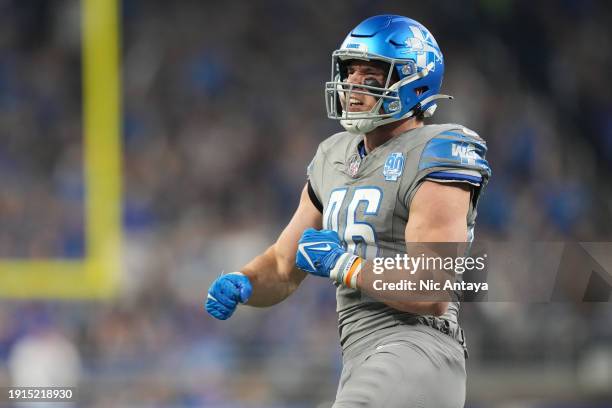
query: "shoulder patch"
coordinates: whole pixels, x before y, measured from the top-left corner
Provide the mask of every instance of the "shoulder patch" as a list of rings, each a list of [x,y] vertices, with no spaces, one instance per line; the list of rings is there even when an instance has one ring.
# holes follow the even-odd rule
[[[467,132],[457,129],[457,131],[445,131],[437,135],[428,142],[422,153],[419,165],[419,172],[424,171],[428,173],[426,177],[440,181],[456,182],[463,181],[472,184],[480,184],[483,178],[490,178],[491,170],[485,158],[487,148],[485,142],[472,131]]]

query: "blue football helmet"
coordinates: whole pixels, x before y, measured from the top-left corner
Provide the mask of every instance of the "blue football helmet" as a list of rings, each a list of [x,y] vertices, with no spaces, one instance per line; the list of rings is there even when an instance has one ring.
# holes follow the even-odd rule
[[[381,15],[368,18],[351,31],[342,44],[340,48],[332,53],[332,76],[325,88],[327,113],[329,118],[338,119],[346,130],[353,133],[366,133],[382,125],[421,114],[425,117],[432,116],[437,106],[435,101],[439,99],[452,99],[451,96],[439,94],[444,72],[444,64],[442,52],[432,34],[420,22],[398,15]],[[388,70],[385,84],[354,84],[346,82],[348,61],[354,60],[377,61],[384,63]],[[351,95],[356,93],[374,96],[379,102],[368,112],[350,112],[344,109],[345,101],[350,100]]]

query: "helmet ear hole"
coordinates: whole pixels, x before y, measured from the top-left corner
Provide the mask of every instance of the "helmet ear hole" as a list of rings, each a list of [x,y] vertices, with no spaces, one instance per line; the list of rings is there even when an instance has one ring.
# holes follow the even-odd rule
[[[415,93],[417,96],[426,93],[429,89],[429,87],[427,86],[420,86],[422,87],[415,88]]]

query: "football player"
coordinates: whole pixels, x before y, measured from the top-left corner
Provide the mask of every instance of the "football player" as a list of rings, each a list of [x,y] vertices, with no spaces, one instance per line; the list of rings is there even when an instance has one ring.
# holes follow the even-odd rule
[[[451,98],[439,93],[444,71],[443,55],[433,35],[420,22],[398,15],[381,15],[366,19],[351,31],[338,50],[332,52],[332,76],[325,88],[328,117],[339,120],[346,131],[333,135],[321,143],[307,171],[308,178],[295,214],[276,242],[239,271],[222,276],[210,286],[205,309],[217,319],[228,319],[240,303],[256,306],[274,305],[289,296],[307,275],[328,277],[336,284],[341,348],[343,352],[343,368],[334,407],[463,407],[465,399],[465,341],[458,320],[459,303],[456,298],[428,300],[405,298],[391,300],[364,283],[372,270],[372,259],[406,253],[409,242],[468,242],[472,240],[478,200],[491,174],[485,158],[486,144],[475,132],[457,124],[425,125],[423,119],[433,115],[440,99]]]

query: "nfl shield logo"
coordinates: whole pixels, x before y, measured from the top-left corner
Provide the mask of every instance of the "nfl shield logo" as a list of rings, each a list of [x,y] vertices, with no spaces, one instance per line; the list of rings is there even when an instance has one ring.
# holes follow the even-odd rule
[[[361,158],[358,154],[354,154],[349,160],[348,167],[348,172],[351,177],[355,178],[357,175],[361,162]]]
[[[389,155],[386,160],[384,165],[383,174],[386,181],[397,181],[402,174],[404,165],[404,157],[402,152],[394,152]]]

